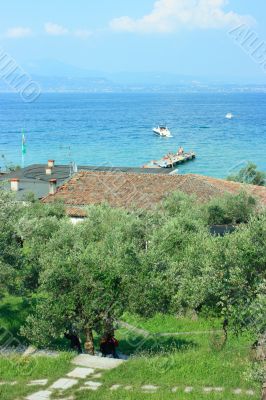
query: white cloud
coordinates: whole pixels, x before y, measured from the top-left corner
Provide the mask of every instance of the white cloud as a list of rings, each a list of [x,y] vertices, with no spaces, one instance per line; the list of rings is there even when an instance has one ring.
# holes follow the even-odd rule
[[[46,33],[53,36],[60,36],[68,34],[68,29],[60,25],[55,23],[48,22],[44,25],[45,31]]]
[[[167,33],[172,32],[181,27],[205,29],[212,28],[221,28],[240,25],[244,23],[251,24],[255,20],[250,16],[244,16],[232,11],[225,11],[224,8],[229,2],[226,0],[157,0],[154,4],[153,8],[150,14],[144,16],[138,19],[134,19],[127,16],[114,19],[109,23],[112,30],[145,33]]]
[[[84,29],[77,29],[77,30],[73,32],[73,35],[79,38],[84,39],[85,39],[91,36],[92,34],[92,32],[88,30]]]
[[[55,23],[48,22],[44,25],[45,31],[48,35],[55,36],[59,36],[70,35],[74,37],[82,39],[86,39],[93,34],[92,33],[92,32],[86,29],[79,29],[73,30],[73,31],[65,27]]]
[[[30,28],[20,27],[12,27],[14,28],[9,28],[6,32],[4,36],[8,38],[22,38],[27,37],[32,35],[32,31]]]

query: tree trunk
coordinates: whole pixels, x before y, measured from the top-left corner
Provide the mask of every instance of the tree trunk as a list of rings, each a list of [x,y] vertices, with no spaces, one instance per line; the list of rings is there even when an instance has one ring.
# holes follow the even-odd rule
[[[223,323],[223,327],[224,339],[223,346],[225,346],[227,342],[228,338],[228,327],[229,323],[228,319],[224,319]]]
[[[114,334],[114,319],[112,317],[108,316],[107,316],[104,321],[104,336],[113,336]]]
[[[266,333],[263,335],[262,335],[258,341],[257,345],[256,358],[259,362],[260,361],[264,362],[266,359]]]
[[[257,352],[256,356],[257,360],[263,363],[265,363],[266,357],[266,333],[264,333],[258,341],[257,346]],[[266,400],[266,381],[263,385],[262,390],[262,395],[261,400]]]
[[[86,339],[84,345],[85,353],[88,354],[94,355],[95,354],[94,343],[93,333],[91,328],[87,328],[86,330],[85,328],[85,335]]]
[[[262,395],[261,400],[266,400],[266,383],[264,383],[262,390]]]

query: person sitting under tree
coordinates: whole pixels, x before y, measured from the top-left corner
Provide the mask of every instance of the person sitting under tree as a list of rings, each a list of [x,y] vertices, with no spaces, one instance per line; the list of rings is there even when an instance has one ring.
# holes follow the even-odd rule
[[[119,358],[118,354],[117,354],[116,350],[119,344],[119,343],[115,338],[113,334],[108,334],[104,336],[103,336],[100,342],[100,350],[103,356],[103,357],[110,356],[110,355],[114,357],[112,358]]]
[[[77,334],[73,331],[69,331],[64,334],[65,338],[69,340],[70,342],[70,348],[75,351],[76,351],[80,354],[82,353],[82,349],[80,340]]]

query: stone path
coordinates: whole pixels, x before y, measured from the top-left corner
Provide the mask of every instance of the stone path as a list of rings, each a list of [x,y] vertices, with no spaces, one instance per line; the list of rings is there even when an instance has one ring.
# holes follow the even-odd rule
[[[39,391],[31,395],[26,398],[28,400],[51,400],[54,389],[60,389],[62,395],[64,390],[74,387],[79,382],[73,382],[73,380],[61,379],[53,384],[48,390]],[[92,380],[94,381],[89,381],[83,382],[81,386],[76,389],[79,391],[96,391],[102,386],[101,382]],[[162,387],[153,385],[144,385],[139,389],[144,393],[150,394],[158,392]],[[133,385],[128,385],[114,384],[107,389],[111,391],[124,390],[129,391],[133,390]],[[251,397],[255,395],[255,391],[251,390],[238,389],[229,390],[236,395],[245,395]],[[171,388],[172,393],[177,393],[178,391],[182,391],[187,394],[189,394],[196,390],[200,390],[191,386],[182,388],[178,387]],[[200,389],[205,394],[214,393],[220,393],[226,389],[221,387],[214,388],[208,387],[204,387]],[[67,399],[74,399],[72,395],[72,397]]]
[[[56,357],[60,355],[60,352],[46,349],[47,350],[39,350],[33,346],[19,346],[17,347],[8,347],[2,348],[1,346],[0,353],[0,354],[6,356],[19,355],[23,357],[34,356]]]
[[[220,330],[208,330],[206,331],[187,331],[168,333],[159,333],[155,334],[155,336],[160,337],[176,336],[189,335],[199,335],[221,333],[224,331]]]
[[[46,400],[50,399],[51,394],[52,396],[52,391],[48,390],[43,390],[45,391],[39,391],[27,397],[28,400]]]
[[[33,380],[28,383],[27,386],[46,386],[48,382],[48,379],[41,379],[39,380]]]
[[[216,330],[196,331],[186,331],[167,333],[152,333],[144,329],[135,327],[135,326],[125,322],[119,320],[118,322],[119,326],[128,329],[129,331],[142,336],[146,337],[151,336],[162,337],[175,336],[190,335],[194,335],[211,334],[224,332],[221,330]]]
[[[127,329],[131,332],[135,333],[133,334],[138,334],[145,337],[149,336],[152,334],[148,331],[140,328],[138,328],[130,324],[119,320],[118,322],[119,326]]]
[[[93,369],[108,370],[115,368],[119,366],[124,363],[124,360],[118,359],[109,358],[93,356],[82,354],[80,354],[80,355],[74,358],[73,363],[74,364],[79,366],[93,368]]]
[[[56,381],[48,388],[44,390],[40,390],[26,397],[26,400],[51,400],[55,391],[60,391],[60,394],[67,390],[77,387],[77,390],[90,390],[97,391],[102,385],[101,381],[95,380],[83,381],[90,376],[93,379],[98,379],[102,377],[102,372],[97,371],[109,370],[117,367],[126,361],[123,360],[99,357],[81,354],[73,359],[72,362],[76,367],[64,377],[61,378]],[[47,378],[28,382],[28,386],[46,386],[48,382]],[[83,385],[79,387],[81,383]]]
[[[81,391],[96,391],[100,389],[103,384],[101,380],[103,372],[117,367],[126,361],[86,355],[82,354],[74,358],[72,362],[75,366],[73,370],[69,372],[66,376],[59,379],[47,388],[38,391],[26,397],[26,400],[53,400],[53,394],[59,392],[61,396],[64,396],[64,392],[72,388],[78,392]],[[201,391],[206,394],[223,392],[227,388],[219,387],[202,387],[202,388],[190,386],[177,386],[173,387],[168,387],[169,392],[176,393],[180,391],[189,395],[191,393],[196,390]],[[159,385],[145,384],[138,388],[135,388],[144,393],[150,394],[155,393],[161,389],[166,389],[164,386],[160,387]],[[123,385],[119,383],[115,383],[105,390],[116,391],[120,390],[131,391],[134,389],[133,385]],[[255,395],[255,391],[238,388],[229,390],[237,396],[240,395],[245,395],[251,397]],[[33,380],[28,383],[28,386],[45,386],[49,383],[47,379],[40,379],[38,380]],[[60,400],[75,400],[74,396],[71,396]],[[0,385],[6,383],[0,382]]]
[[[67,374],[68,377],[73,378],[84,379],[91,375],[95,372],[93,368],[75,368],[74,370]]]

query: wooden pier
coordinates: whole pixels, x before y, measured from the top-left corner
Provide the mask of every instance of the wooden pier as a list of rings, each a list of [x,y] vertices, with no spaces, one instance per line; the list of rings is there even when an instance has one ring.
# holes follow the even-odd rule
[[[196,153],[194,152],[189,152],[181,155],[171,153],[165,156],[159,160],[154,160],[147,164],[142,167],[144,168],[175,168],[176,166],[181,164],[192,160],[196,158]]]

